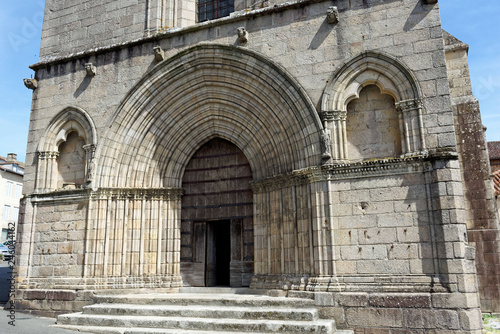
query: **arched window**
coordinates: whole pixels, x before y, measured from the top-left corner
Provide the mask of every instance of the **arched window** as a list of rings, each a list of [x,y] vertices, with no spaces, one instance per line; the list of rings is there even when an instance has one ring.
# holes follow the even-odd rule
[[[38,154],[36,184],[36,192],[43,192],[52,191],[60,189],[70,189],[79,188],[85,185],[89,185],[92,180],[92,170],[94,154],[96,146],[96,129],[91,119],[86,112],[79,108],[74,107],[70,107],[65,109],[53,118],[40,142],[37,152]]]
[[[333,162],[342,162],[362,160],[374,158],[396,157],[402,155],[419,153],[425,150],[425,143],[422,126],[422,111],[421,92],[416,80],[410,70],[393,57],[378,52],[365,52],[348,61],[335,72],[330,80],[323,94],[321,115],[323,120],[325,130],[330,139]]]

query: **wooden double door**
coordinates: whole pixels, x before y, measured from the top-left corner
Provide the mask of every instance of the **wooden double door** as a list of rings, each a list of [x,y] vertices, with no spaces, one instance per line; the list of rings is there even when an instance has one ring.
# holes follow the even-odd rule
[[[252,176],[251,168],[243,152],[233,144],[222,139],[216,138],[206,143],[194,154],[185,170],[183,181],[184,194],[182,200],[181,223],[181,274],[186,286],[229,286],[236,287],[249,285],[253,271],[254,250],[253,227],[253,193],[250,187]]]

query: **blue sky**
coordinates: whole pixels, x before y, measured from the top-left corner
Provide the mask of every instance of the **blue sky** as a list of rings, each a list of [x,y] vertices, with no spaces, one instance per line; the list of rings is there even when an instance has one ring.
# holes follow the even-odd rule
[[[0,151],[0,156],[6,156],[9,152],[17,153],[19,159],[24,162],[31,105],[31,91],[24,87],[22,79],[30,77],[34,72],[27,67],[38,61],[43,13],[44,0],[33,0],[29,1],[5,1],[0,12]],[[500,40],[497,20],[500,16],[500,3],[496,0],[439,0],[443,28],[464,42],[470,45],[469,62],[474,93],[480,102],[483,124],[488,127],[487,134],[487,141],[500,141]]]

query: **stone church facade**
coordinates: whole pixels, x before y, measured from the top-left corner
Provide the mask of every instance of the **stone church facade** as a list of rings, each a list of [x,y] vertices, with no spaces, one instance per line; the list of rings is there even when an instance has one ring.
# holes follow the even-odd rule
[[[334,318],[339,326],[367,333],[481,333],[481,311],[500,310],[496,272],[498,256],[494,202],[488,174],[480,173],[468,180],[465,165],[473,156],[481,166],[487,166],[486,149],[478,151],[460,141],[464,124],[475,129],[477,143],[485,144],[477,103],[470,90],[465,45],[441,29],[438,1],[424,0],[313,0],[257,2],[219,0],[220,10],[211,13],[205,3],[190,1],[86,1],[74,3],[47,0],[39,63],[32,66],[36,78],[24,80],[33,93],[24,188],[25,193],[17,241],[17,308],[56,313],[78,310],[91,303],[93,294],[105,291],[174,291],[183,286],[214,286],[249,287],[286,295],[314,298],[323,318]],[[484,217],[474,212],[478,204],[490,210]],[[489,254],[475,261],[475,248]]]

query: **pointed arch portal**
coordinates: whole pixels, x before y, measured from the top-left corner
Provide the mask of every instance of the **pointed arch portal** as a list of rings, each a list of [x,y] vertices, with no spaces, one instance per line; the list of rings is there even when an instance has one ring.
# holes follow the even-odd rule
[[[254,276],[269,273],[280,274],[277,264],[270,257],[291,263],[282,268],[285,274],[304,275],[309,274],[311,254],[309,223],[298,224],[292,217],[273,217],[266,212],[277,212],[280,200],[292,205],[291,192],[310,192],[305,184],[295,190],[290,183],[276,182],[276,188],[286,186],[287,190],[273,192],[273,201],[261,192],[263,188],[253,189],[249,185],[291,175],[294,171],[321,165],[323,157],[323,127],[315,107],[297,81],[270,59],[251,50],[227,45],[199,44],[161,62],[141,79],[125,98],[110,120],[109,126],[96,153],[96,192],[93,196],[91,216],[95,223],[89,231],[85,274],[89,276],[113,275],[148,276],[155,275],[172,288],[184,284],[202,286],[218,285],[249,286]],[[271,218],[274,224],[287,226],[285,235],[277,226],[268,227]],[[95,246],[100,235],[105,236],[103,249]],[[121,233],[105,234],[109,225]],[[105,250],[122,246],[120,252],[112,254]],[[123,212],[117,215],[103,215],[111,209]],[[217,182],[209,182],[211,177],[221,177]],[[220,176],[221,170],[228,172],[230,176]],[[265,212],[259,209],[270,202]],[[288,236],[300,232],[300,238]],[[294,258],[293,253],[303,254]],[[222,247],[222,255],[216,254]]]
[[[103,139],[102,151],[97,152],[99,162],[100,187],[180,187],[183,170],[191,156],[205,140],[216,137],[225,139],[237,145],[247,157],[252,168],[254,179],[262,179],[294,170],[321,164],[322,145],[321,141],[322,125],[314,105],[298,82],[283,69],[268,58],[253,51],[238,47],[212,44],[201,44],[181,52],[173,57],[162,62],[142,78],[123,101],[110,122],[109,130]]]

